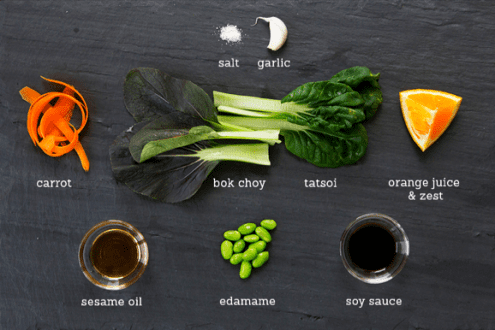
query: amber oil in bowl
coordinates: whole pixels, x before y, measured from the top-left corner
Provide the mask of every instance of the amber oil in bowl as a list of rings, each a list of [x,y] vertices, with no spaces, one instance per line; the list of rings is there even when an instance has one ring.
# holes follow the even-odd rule
[[[129,275],[138,267],[140,256],[139,246],[137,241],[132,235],[125,231],[120,229],[109,229],[100,234],[93,243],[90,250],[90,259],[96,271],[105,277],[118,279],[123,278]]]
[[[120,220],[107,220],[96,225],[87,232],[81,243],[79,255],[79,262],[85,276],[94,284],[102,288],[110,290],[118,290],[123,289],[129,286],[139,279],[143,273],[148,263],[148,248],[143,236],[138,230],[128,223]]]

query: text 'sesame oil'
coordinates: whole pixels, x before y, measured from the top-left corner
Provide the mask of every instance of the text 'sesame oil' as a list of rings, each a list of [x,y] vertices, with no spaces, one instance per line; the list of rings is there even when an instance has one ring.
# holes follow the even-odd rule
[[[378,225],[372,224],[367,224],[358,228],[350,235],[348,249],[349,247],[349,253],[352,263],[364,270],[371,272],[375,272],[388,267],[394,259],[396,254],[396,243],[391,233],[386,229]]]
[[[134,237],[126,231],[119,229],[109,229],[98,236],[91,247],[90,254],[90,260],[94,267],[102,276],[110,278],[122,278],[131,274],[138,267],[140,256],[139,247],[138,243]]]

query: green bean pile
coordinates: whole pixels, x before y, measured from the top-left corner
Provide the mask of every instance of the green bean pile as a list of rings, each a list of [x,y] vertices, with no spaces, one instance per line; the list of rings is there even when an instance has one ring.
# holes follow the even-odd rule
[[[269,258],[269,252],[265,250],[267,243],[271,242],[272,238],[268,230],[273,230],[277,225],[275,221],[266,219],[262,221],[258,227],[255,223],[247,223],[242,225],[236,230],[229,230],[224,233],[224,240],[221,245],[221,254],[225,260],[230,260],[230,263],[234,265],[241,264],[240,269],[240,278],[245,279],[250,276],[253,268],[258,268],[265,264]]]

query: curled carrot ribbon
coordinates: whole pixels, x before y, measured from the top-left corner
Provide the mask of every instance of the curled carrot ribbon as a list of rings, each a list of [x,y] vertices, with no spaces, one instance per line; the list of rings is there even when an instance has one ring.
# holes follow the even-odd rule
[[[31,104],[28,112],[27,121],[27,130],[34,144],[40,147],[44,153],[52,157],[59,157],[73,150],[77,152],[84,170],[89,171],[89,161],[83,148],[79,140],[79,134],[87,123],[88,115],[88,110],[86,102],[80,93],[72,86],[60,81],[40,77],[49,82],[60,84],[65,87],[63,92],[49,92],[42,95],[28,87],[22,88],[19,93],[24,100]],[[80,127],[76,129],[70,122],[72,116],[73,110],[76,105],[80,110],[82,115],[82,119]],[[57,99],[53,106],[49,103]]]

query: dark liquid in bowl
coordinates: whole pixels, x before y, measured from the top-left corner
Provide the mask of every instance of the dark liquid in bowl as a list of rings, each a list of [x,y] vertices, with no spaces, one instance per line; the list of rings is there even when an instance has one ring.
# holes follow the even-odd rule
[[[92,246],[90,252],[90,258],[93,265],[98,272],[105,277],[114,278],[122,278],[132,273],[138,267],[140,255],[137,242],[133,236],[125,231],[120,229],[111,229],[102,233],[97,237]]]
[[[371,272],[380,270],[389,266],[392,262],[396,253],[396,243],[391,233],[386,229],[378,225],[368,224],[359,228],[351,234],[348,245],[350,258],[354,264],[360,268]]]

